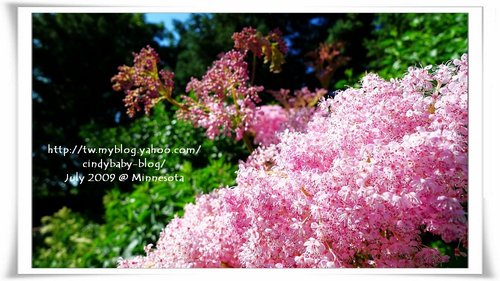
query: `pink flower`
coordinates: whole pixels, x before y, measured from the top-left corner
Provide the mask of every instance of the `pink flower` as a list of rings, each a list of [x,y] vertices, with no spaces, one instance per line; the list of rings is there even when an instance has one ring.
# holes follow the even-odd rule
[[[315,104],[325,95],[327,91],[323,89],[318,89],[314,92],[310,91],[306,87],[295,91],[293,96],[289,94],[289,90],[280,89],[279,91],[269,91],[284,107],[276,105],[265,105],[256,108],[256,112],[253,119],[250,124],[249,130],[255,135],[254,143],[264,146],[277,143],[279,134],[285,130],[296,131],[303,131],[315,113],[316,111]]]
[[[134,53],[134,64],[132,67],[124,65],[119,67],[119,73],[110,80],[114,82],[113,89],[116,91],[123,91],[127,94],[124,100],[128,115],[132,117],[141,110],[141,104],[148,115],[150,111],[156,104],[163,99],[170,99],[173,87],[173,80],[174,74],[168,71],[160,70],[158,75],[157,65],[159,58],[158,54],[149,46],[141,50],[139,54]]]
[[[277,133],[281,132],[285,127],[288,118],[287,113],[281,106],[277,105],[265,105],[257,108],[254,119],[251,123],[249,130],[255,134],[254,143],[264,146],[267,146],[278,142],[278,138]]]
[[[260,101],[258,94],[264,88],[259,86],[250,86],[248,83],[248,66],[244,59],[245,54],[237,51],[231,51],[226,53],[217,61],[213,65],[202,78],[202,80],[192,78],[185,91],[193,93],[194,98],[187,96],[183,96],[185,109],[178,111],[179,118],[186,120],[191,121],[195,126],[205,128],[207,136],[212,139],[219,135],[224,135],[236,138],[238,140],[242,138],[244,133],[248,130],[250,121],[253,119],[255,111],[255,103]]]

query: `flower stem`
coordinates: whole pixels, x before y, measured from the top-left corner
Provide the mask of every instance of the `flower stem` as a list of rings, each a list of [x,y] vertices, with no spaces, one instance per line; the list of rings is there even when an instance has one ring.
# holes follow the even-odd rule
[[[256,66],[257,62],[255,54],[253,55],[252,66],[252,70],[250,84],[253,85],[254,83],[255,76],[256,70]]]
[[[166,87],[162,85],[159,90],[161,94],[161,96],[165,98],[168,102],[175,106],[176,106],[180,109],[184,110],[187,109],[185,105],[178,102],[174,99],[171,97],[172,93],[172,88]]]
[[[247,133],[245,132],[243,135],[243,140],[245,144],[246,147],[250,153],[252,153],[254,149],[249,137]]]
[[[236,89],[233,88],[231,92],[234,104],[235,104],[235,108],[238,122],[240,122],[240,111],[239,107],[236,93]],[[250,153],[252,153],[254,149],[251,142],[247,132],[244,132],[242,138],[244,142],[246,147]]]

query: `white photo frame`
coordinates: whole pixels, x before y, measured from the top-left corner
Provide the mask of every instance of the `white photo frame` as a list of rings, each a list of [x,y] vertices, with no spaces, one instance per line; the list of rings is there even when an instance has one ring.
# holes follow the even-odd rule
[[[257,8],[251,12],[295,12],[312,13],[320,11],[323,13],[370,12],[402,13],[406,12],[437,13],[453,12],[468,13],[469,17],[469,125],[469,184],[470,188],[469,193],[469,268],[402,269],[398,268],[388,269],[304,269],[286,270],[274,269],[257,270],[251,273],[260,276],[286,278],[296,276],[316,276],[321,278],[339,274],[360,275],[413,274],[435,275],[440,274],[482,274],[483,240],[483,222],[482,203],[483,199],[482,182],[483,158],[482,154],[483,142],[482,112],[483,98],[483,11],[482,7],[466,6],[459,7],[359,6],[346,7],[329,5],[315,0],[306,4],[287,7],[272,5]],[[31,17],[33,13],[129,13],[133,12],[148,13],[227,12],[246,12],[247,10],[227,2],[223,5],[202,4],[191,2],[184,4],[180,1],[165,7],[18,7],[18,116],[19,123],[18,138],[19,142],[18,161],[18,170],[31,170],[31,141],[32,137],[31,88],[32,63],[31,52],[32,43],[31,30]],[[160,269],[94,269],[32,268],[31,215],[32,196],[31,191],[32,179],[24,174],[18,174],[18,274],[143,274],[150,275],[165,274],[185,277],[194,276],[207,276],[216,277],[225,273],[223,269]],[[231,269],[230,274],[235,277],[249,272],[243,269]]]

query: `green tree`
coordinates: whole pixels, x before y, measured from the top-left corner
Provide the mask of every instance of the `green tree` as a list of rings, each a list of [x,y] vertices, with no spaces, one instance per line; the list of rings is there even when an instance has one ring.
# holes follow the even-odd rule
[[[79,134],[81,127],[91,122],[97,125],[96,129],[129,122],[124,118],[119,118],[124,112],[121,102],[122,97],[112,91],[109,80],[126,58],[130,58],[130,53],[148,44],[158,48],[154,38],[163,36],[163,29],[162,25],[146,24],[142,14],[74,14],[70,13],[54,14],[33,14],[33,146],[33,165],[34,223],[38,225],[41,215],[51,213],[65,205],[72,205],[75,209],[99,212],[102,208],[88,208],[78,202],[99,202],[106,188],[100,185],[90,185],[83,189],[62,181],[66,173],[73,173],[78,170],[82,159],[78,155],[64,156],[47,153],[47,144],[71,147],[84,142]]]

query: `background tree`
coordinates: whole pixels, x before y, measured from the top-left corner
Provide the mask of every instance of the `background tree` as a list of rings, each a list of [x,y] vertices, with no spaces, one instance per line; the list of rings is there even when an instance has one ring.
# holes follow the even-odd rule
[[[67,172],[73,173],[78,170],[81,160],[78,156],[65,157],[47,153],[47,144],[71,146],[85,142],[80,135],[81,128],[90,123],[94,124],[94,131],[104,128],[129,123],[128,118],[122,118],[124,110],[121,101],[122,97],[112,91],[109,80],[117,68],[125,59],[130,59],[130,53],[148,44],[156,47],[161,51],[154,38],[163,36],[163,26],[145,23],[143,15],[133,14],[65,14],[34,14],[33,19],[33,161],[34,224],[38,224],[41,215],[51,213],[65,205],[89,213],[102,212],[102,206],[93,202],[100,202],[106,188],[100,185],[89,185],[82,189],[61,181]],[[95,207],[88,208],[89,201]]]

